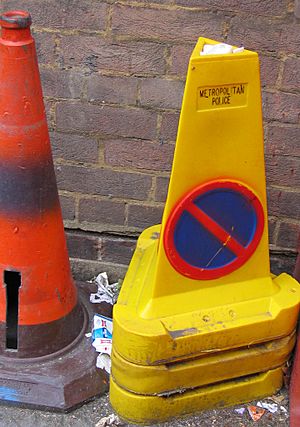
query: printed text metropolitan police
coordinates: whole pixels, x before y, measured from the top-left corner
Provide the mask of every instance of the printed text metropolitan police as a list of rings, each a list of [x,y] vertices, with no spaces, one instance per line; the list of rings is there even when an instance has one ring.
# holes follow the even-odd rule
[[[243,95],[245,92],[245,86],[242,84],[238,85],[233,85],[221,87],[210,88],[206,88],[200,89],[200,98],[211,98],[211,105],[213,106],[222,105],[226,105],[224,104],[230,105],[233,95]]]

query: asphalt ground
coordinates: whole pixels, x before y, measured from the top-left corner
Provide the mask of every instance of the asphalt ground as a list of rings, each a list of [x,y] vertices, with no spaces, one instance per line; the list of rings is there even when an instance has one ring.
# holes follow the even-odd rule
[[[110,404],[108,393],[103,396],[83,405],[77,409],[69,413],[59,413],[49,412],[33,409],[27,409],[9,406],[4,405],[0,406],[0,427],[95,427],[100,420],[115,413]],[[256,422],[251,419],[247,409],[251,405],[256,405],[256,401],[246,404],[228,408],[205,411],[183,418],[173,419],[168,422],[149,425],[146,427],[247,427],[251,426],[262,427],[288,427],[289,423],[288,402],[288,393],[286,388],[282,388],[274,397],[278,405],[278,409],[274,414],[266,411],[262,417]],[[105,306],[106,303],[97,305],[100,313],[111,317],[111,306]],[[88,283],[82,289],[88,293],[96,291],[94,284]],[[137,425],[124,422],[119,427],[131,427]],[[245,408],[244,414],[239,414],[234,410],[240,408]],[[267,398],[259,400],[266,402],[273,403],[275,402]],[[285,377],[285,383],[287,383],[289,376],[287,371]],[[119,424],[107,424],[113,427],[117,427]]]
[[[0,427],[94,427],[101,419],[114,413],[110,405],[108,395],[106,394],[67,414],[54,413],[37,410],[2,406],[0,409]],[[266,411],[262,417],[256,422],[251,419],[247,409],[250,404],[240,405],[228,408],[201,412],[188,417],[170,420],[169,422],[150,425],[153,427],[246,427],[250,426],[265,427],[281,426],[285,427],[289,426],[288,415],[281,407],[288,409],[288,395],[286,389],[282,389],[274,398],[279,402],[277,412],[273,413]],[[239,414],[234,410],[237,408],[246,408],[243,414]],[[122,427],[129,427],[136,426],[136,424],[131,424],[123,423]],[[264,402],[271,402],[271,400],[263,399]],[[254,406],[257,402],[251,402]],[[112,424],[113,427],[119,424]]]

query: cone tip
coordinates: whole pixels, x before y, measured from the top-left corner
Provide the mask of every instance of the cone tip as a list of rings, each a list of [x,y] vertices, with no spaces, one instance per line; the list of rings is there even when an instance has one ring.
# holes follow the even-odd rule
[[[0,16],[0,23],[1,27],[5,28],[18,29],[22,29],[30,27],[32,21],[30,13],[26,11],[16,10],[12,10],[14,11],[8,11],[4,13]]]

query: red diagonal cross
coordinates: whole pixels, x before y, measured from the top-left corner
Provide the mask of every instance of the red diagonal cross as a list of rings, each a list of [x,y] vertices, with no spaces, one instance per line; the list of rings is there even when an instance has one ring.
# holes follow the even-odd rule
[[[190,203],[183,208],[187,211],[198,221],[212,234],[225,246],[229,248],[236,256],[241,257],[245,254],[245,248],[235,239],[216,222],[202,210],[192,203]]]

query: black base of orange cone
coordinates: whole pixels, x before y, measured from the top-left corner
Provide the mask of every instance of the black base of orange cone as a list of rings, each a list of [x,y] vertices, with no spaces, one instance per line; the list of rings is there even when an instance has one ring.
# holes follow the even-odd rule
[[[17,351],[6,348],[7,334],[7,324],[0,322],[0,355],[4,355],[7,358],[36,358],[54,353],[72,344],[76,339],[82,330],[85,319],[85,313],[81,304],[78,301],[77,303],[70,313],[55,321],[34,325],[22,325],[18,326],[18,347]]]
[[[84,319],[81,332],[72,343],[58,352],[45,356],[25,359],[0,356],[0,401],[4,404],[48,410],[67,412],[100,395],[108,390],[108,375],[102,370],[96,367],[96,359],[98,354],[92,346],[89,338],[85,337],[85,333],[90,332],[92,327],[93,307],[85,293],[80,290],[79,299]],[[111,315],[105,311],[105,315]]]

